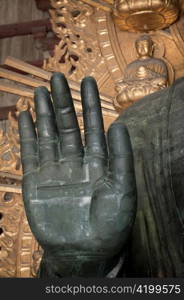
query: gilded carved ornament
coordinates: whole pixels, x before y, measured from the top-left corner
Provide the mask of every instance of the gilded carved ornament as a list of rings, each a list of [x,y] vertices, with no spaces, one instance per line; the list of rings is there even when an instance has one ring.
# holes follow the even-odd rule
[[[9,122],[8,130],[5,134],[1,129],[0,134],[1,138],[0,156],[0,161],[1,165],[0,172],[0,277],[35,277],[39,266],[42,254],[42,249],[41,249],[33,236],[28,224],[23,205],[21,191],[21,187],[22,171],[20,161],[20,152],[18,129],[16,115],[10,113],[8,118]],[[21,97],[16,105],[17,111],[17,115],[20,111],[29,109],[33,115],[33,100],[31,99]]]
[[[96,37],[96,32],[93,20],[95,11],[93,7],[80,1],[71,0],[69,1],[65,1],[51,0],[52,9],[50,11],[51,19],[53,30],[60,39],[60,43],[55,48],[54,56],[49,58],[45,63],[44,68],[51,71],[62,71],[67,77],[77,81],[80,81],[85,75],[93,75],[98,67],[100,72],[104,63],[98,44]]]
[[[179,15],[179,0],[115,0],[114,3],[113,13],[115,22],[121,30],[125,30],[133,32],[145,32],[162,29],[167,27],[176,21]]]

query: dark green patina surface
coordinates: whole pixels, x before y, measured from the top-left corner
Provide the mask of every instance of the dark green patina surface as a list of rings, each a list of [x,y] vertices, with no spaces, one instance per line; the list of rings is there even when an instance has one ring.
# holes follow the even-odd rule
[[[118,276],[179,277],[184,277],[184,261],[183,248],[184,229],[183,225],[184,215],[183,203],[184,151],[184,79],[179,80],[171,87],[144,98],[126,110],[110,128],[107,138],[107,147],[104,131],[98,93],[96,85],[92,78],[86,78],[82,83],[82,100],[84,116],[85,134],[85,146],[83,147],[70,93],[65,78],[57,72],[51,80],[53,107],[49,94],[45,88],[38,88],[35,94],[36,116],[37,114],[36,129],[28,112],[22,112],[19,118],[22,160],[24,172],[23,191],[25,206],[31,229],[44,251],[40,274],[41,277],[70,276],[96,277],[101,276],[106,276],[116,265],[120,257],[126,253],[126,260]],[[138,205],[136,208],[136,191],[134,173],[134,166],[136,175],[137,187]],[[133,160],[129,135],[132,143],[134,164]]]
[[[124,250],[134,222],[136,209],[136,191],[133,158],[129,136],[126,127],[122,124],[114,124],[109,131],[106,144],[99,96],[95,80],[89,77],[83,80],[81,90],[84,116],[85,138],[85,146],[83,146],[70,92],[66,80],[63,75],[56,73],[51,80],[53,106],[47,90],[42,87],[37,89],[35,93],[36,125],[28,112],[21,112],[19,119],[22,161],[24,174],[23,183],[23,196],[28,220],[33,233],[44,250],[40,276],[44,277],[67,276],[106,276],[118,262],[120,257]]]

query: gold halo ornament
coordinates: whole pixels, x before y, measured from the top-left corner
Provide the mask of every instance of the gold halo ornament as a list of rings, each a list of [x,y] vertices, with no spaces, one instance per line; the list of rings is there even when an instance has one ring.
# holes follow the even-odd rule
[[[177,20],[179,13],[179,4],[178,0],[114,0],[113,17],[115,22],[121,30],[133,32],[146,32],[150,31],[159,30],[168,27]]]

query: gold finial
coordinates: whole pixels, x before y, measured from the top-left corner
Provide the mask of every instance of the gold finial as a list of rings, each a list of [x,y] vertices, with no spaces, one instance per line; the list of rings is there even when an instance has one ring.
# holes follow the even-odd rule
[[[157,30],[165,28],[175,22],[179,14],[179,7],[180,5],[178,0],[114,0],[114,6],[113,13],[115,22],[121,30],[124,30],[134,32],[148,32],[153,30]]]

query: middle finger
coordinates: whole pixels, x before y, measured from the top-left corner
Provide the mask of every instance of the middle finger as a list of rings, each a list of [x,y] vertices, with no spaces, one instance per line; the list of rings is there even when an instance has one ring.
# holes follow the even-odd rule
[[[55,110],[59,135],[61,150],[62,155],[65,157],[70,157],[82,156],[83,152],[83,148],[81,136],[79,127],[71,94],[67,81],[63,73],[54,73],[51,80],[51,88],[52,94]]]

